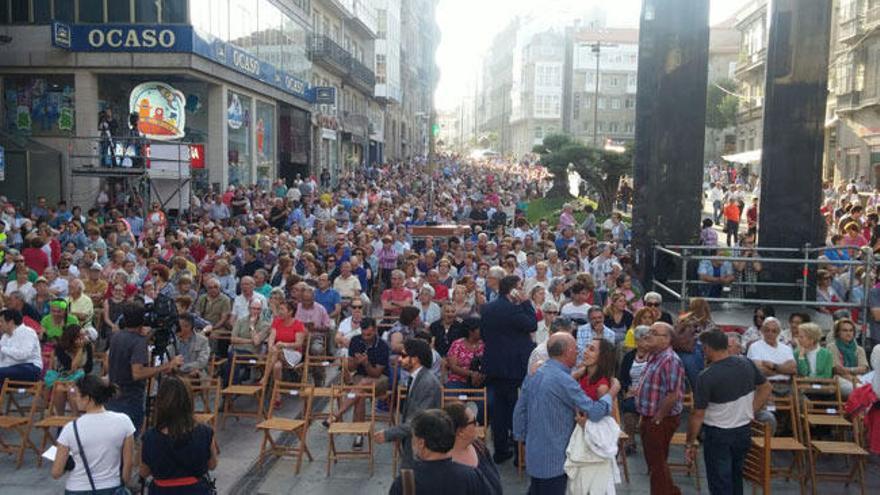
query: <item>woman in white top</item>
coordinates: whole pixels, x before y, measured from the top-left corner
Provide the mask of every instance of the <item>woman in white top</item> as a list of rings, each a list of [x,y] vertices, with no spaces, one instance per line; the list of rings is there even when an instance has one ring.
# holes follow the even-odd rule
[[[112,495],[129,481],[132,469],[135,428],[127,415],[104,410],[104,404],[114,396],[117,390],[116,386],[94,375],[86,375],[77,382],[75,399],[79,410],[84,410],[85,414],[73,422],[67,424],[58,436],[56,456],[51,471],[53,478],[57,479],[64,475],[68,454],[72,457],[75,465],[65,484],[65,495]],[[88,462],[88,473],[85,467]]]

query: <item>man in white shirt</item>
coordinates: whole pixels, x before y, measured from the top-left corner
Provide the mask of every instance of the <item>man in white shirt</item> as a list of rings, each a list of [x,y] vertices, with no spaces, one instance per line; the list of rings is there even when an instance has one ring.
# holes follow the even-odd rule
[[[0,312],[0,330],[2,334],[0,338],[0,386],[4,383],[6,379],[35,382],[40,379],[42,367],[42,360],[39,339],[33,329],[23,325],[23,316],[20,311],[9,309],[5,309]]]
[[[361,333],[361,322],[363,318],[364,310],[364,302],[359,299],[352,301],[350,306],[351,312],[351,316],[341,321],[337,330],[335,337],[336,346],[338,355],[343,356],[348,356],[348,348],[352,337]]]
[[[723,191],[718,183],[714,183],[711,189],[707,191],[708,201],[713,205],[713,219],[715,224],[719,223],[721,217],[724,195]]]
[[[362,289],[358,277],[352,275],[352,267],[350,262],[347,261],[340,264],[340,275],[333,281],[333,287],[339,294],[342,298],[351,301],[360,298],[360,293]]]
[[[772,382],[786,381],[793,375],[797,374],[797,367],[793,355],[792,348],[786,344],[779,342],[778,338],[781,331],[781,325],[775,317],[769,317],[764,320],[760,330],[763,338],[752,343],[748,348],[747,357],[752,360],[761,372]]]
[[[235,321],[240,318],[247,318],[249,311],[249,304],[254,299],[259,300],[264,308],[268,307],[266,299],[263,295],[254,290],[256,285],[253,277],[247,276],[241,278],[240,284],[242,293],[235,297],[232,308],[232,317],[229,325],[234,325]]]

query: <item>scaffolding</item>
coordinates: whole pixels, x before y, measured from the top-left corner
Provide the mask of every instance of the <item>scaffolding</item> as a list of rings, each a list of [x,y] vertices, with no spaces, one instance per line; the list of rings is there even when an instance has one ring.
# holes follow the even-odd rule
[[[108,204],[115,205],[120,203],[118,195],[123,195],[127,205],[141,208],[144,215],[148,212],[150,203],[154,201],[159,202],[165,211],[176,208],[178,216],[190,208],[192,196],[191,152],[200,143],[172,143],[136,137],[124,138],[75,137],[69,139],[67,161],[71,177],[70,196],[72,204],[91,205],[103,189],[108,195]],[[88,178],[100,180],[99,187],[78,185],[75,178]],[[86,190],[78,195],[78,188]]]

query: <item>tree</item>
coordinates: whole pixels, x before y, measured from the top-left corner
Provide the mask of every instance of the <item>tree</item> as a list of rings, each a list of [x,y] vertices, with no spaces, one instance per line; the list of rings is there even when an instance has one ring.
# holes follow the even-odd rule
[[[539,154],[541,163],[554,175],[553,188],[548,192],[547,197],[558,197],[568,195],[568,172],[569,168],[579,173],[582,179],[587,182],[598,195],[598,212],[608,214],[613,207],[621,177],[632,173],[632,149],[629,145],[623,153],[588,147],[564,134],[553,134],[545,138],[542,145],[535,146],[533,152]]]
[[[722,79],[709,86],[707,93],[707,104],[706,127],[713,129],[723,129],[735,125],[738,106],[738,98],[732,94],[736,89],[736,84],[733,80],[727,79]]]

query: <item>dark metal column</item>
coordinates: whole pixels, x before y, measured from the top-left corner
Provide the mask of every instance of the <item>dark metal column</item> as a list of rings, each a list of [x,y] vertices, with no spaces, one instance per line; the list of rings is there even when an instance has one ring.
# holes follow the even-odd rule
[[[824,224],[819,211],[822,199],[821,181],[826,107],[829,46],[832,2],[825,0],[773,0],[770,5],[770,26],[765,93],[761,179],[761,199],[759,207],[759,245],[771,247],[800,247],[807,243],[814,245],[824,244]],[[796,275],[797,269],[786,275]]]
[[[653,242],[667,243],[696,244],[699,236],[702,201],[703,160],[708,66],[709,22],[709,0],[643,0],[640,32],[634,168],[634,237],[645,279],[651,279],[651,247]],[[657,269],[656,277],[663,278],[667,270]]]

